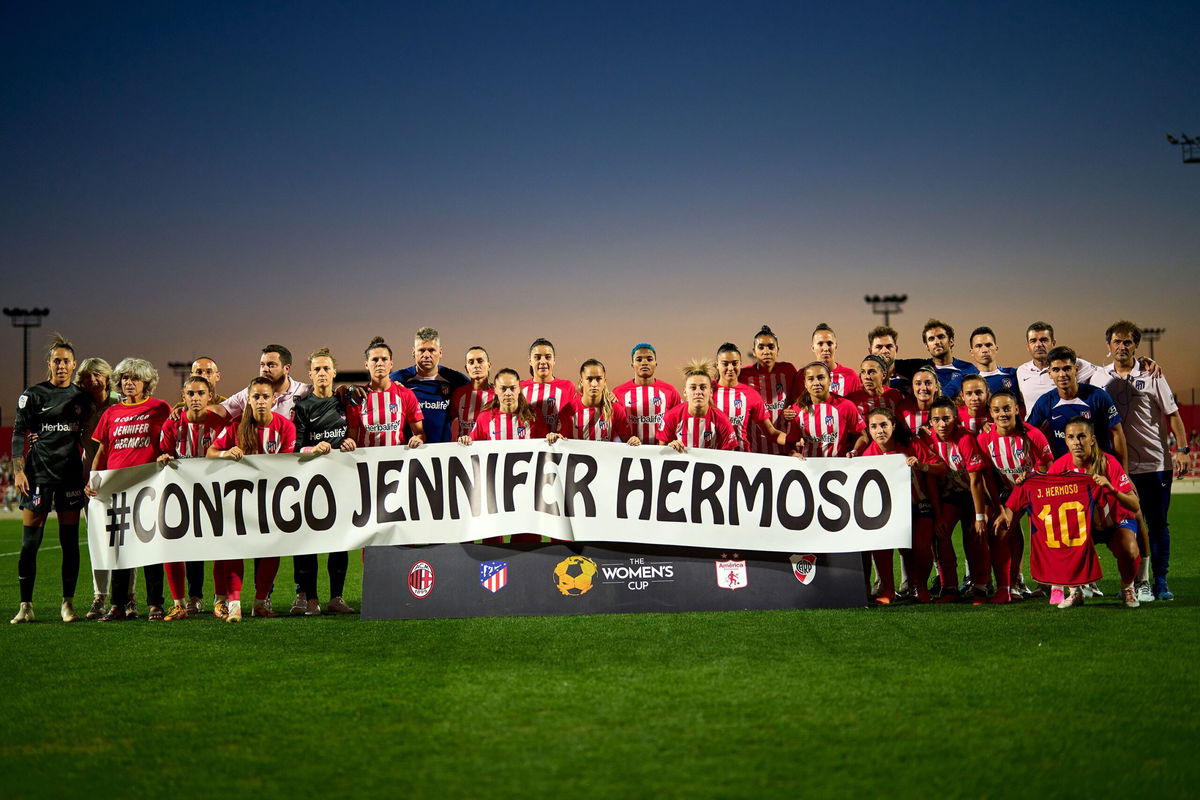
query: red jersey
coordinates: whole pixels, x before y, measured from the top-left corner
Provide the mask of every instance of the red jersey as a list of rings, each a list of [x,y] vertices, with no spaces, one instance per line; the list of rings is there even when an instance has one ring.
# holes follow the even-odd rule
[[[682,402],[680,394],[674,386],[658,379],[646,386],[639,386],[632,380],[618,386],[614,391],[619,403],[623,405],[634,434],[643,442],[650,443],[654,441],[656,432],[661,424],[666,411]]]
[[[1101,452],[1102,456],[1105,460],[1105,475],[1115,490],[1120,493],[1134,492],[1133,484],[1117,458],[1111,454]],[[1069,453],[1053,461],[1049,469],[1049,474],[1090,474],[1088,467],[1075,467],[1072,455]],[[1129,511],[1116,502],[1106,505],[1104,516],[1106,523],[1114,525],[1127,519],[1136,518],[1136,513]]]
[[[1023,510],[1029,516],[1031,529],[1031,571],[1033,578],[1044,584],[1074,586],[1095,582],[1103,576],[1091,535],[1092,510],[1096,502],[1102,502],[1106,491],[1099,491],[1090,476],[1070,475],[1034,475],[1015,487],[1005,504],[1012,510]]]
[[[713,404],[728,417],[737,437],[739,451],[749,451],[747,427],[760,427],[761,421],[766,418],[766,409],[761,396],[751,387],[742,382],[733,387],[715,386],[713,392]]]
[[[454,422],[457,426],[456,436],[470,435],[475,425],[478,415],[491,401],[495,394],[494,388],[475,389],[471,383],[455,390],[451,397],[451,412]]]
[[[585,406],[580,398],[568,404],[562,411],[564,423],[561,433],[566,438],[610,442],[617,441],[624,442],[633,435],[625,409],[619,401],[613,403],[611,420],[605,420],[601,414],[602,408]]]
[[[364,447],[405,445],[408,441],[405,428],[424,419],[416,396],[411,390],[394,380],[385,390],[368,390],[361,404],[347,406],[347,418],[350,430],[354,432],[356,444]]]
[[[916,457],[919,464],[936,465],[940,463],[938,458],[921,440],[915,439],[908,445],[886,454],[875,441],[871,441],[863,454],[863,457],[890,454],[899,454],[908,457]],[[916,500],[926,500],[924,489],[920,482],[914,479],[913,484],[913,495]]]
[[[477,415],[470,437],[474,441],[525,440],[536,438],[544,438],[547,434],[544,423],[536,417],[531,424],[516,414],[511,414],[495,409],[485,409]]]
[[[903,400],[905,396],[898,390],[890,387],[885,389],[882,395],[868,395],[864,389],[853,391],[845,395],[847,399],[854,403],[864,418],[874,409],[883,407],[895,410]]]
[[[258,443],[258,454],[290,453],[295,451],[296,441],[295,427],[291,420],[276,412],[272,412],[271,422],[266,426],[255,424]],[[229,450],[238,445],[237,430],[241,420],[240,415],[218,434],[213,446],[219,450]]]
[[[833,367],[830,372],[830,394],[846,397],[852,392],[861,391],[863,387],[857,371],[839,364]],[[793,400],[798,400],[805,390],[803,373],[798,371],[792,389],[791,396]]]
[[[738,443],[737,436],[727,416],[711,404],[704,416],[699,417],[691,416],[687,403],[682,403],[667,411],[662,424],[656,434],[657,441],[665,445],[677,440],[687,447],[728,450],[736,450]]]
[[[98,465],[100,469],[114,469],[151,463],[160,455],[160,440],[162,428],[171,413],[171,406],[158,398],[150,398],[133,405],[121,403],[110,406],[104,410],[92,435],[94,440],[104,446],[103,462]]]
[[[982,432],[985,425],[991,421],[990,413],[985,408],[979,416],[973,415],[967,407],[964,405],[958,408],[958,415],[961,426],[971,433],[978,434]]]
[[[811,410],[795,404],[792,408],[797,411],[797,417],[791,422],[788,434],[788,442],[798,442],[804,433],[804,440],[800,451],[809,457],[843,457],[853,446],[866,426],[855,404],[840,396],[830,395],[826,401],[813,403]]]
[[[185,411],[176,419],[168,419],[163,426],[160,439],[160,450],[177,458],[187,458],[204,457],[225,425],[224,420],[216,415],[205,411],[200,422],[193,422],[188,419]]]
[[[571,401],[579,397],[575,384],[565,379],[555,379],[542,384],[529,379],[520,382],[521,390],[537,417],[549,432],[561,432],[560,411]]]
[[[948,467],[950,471],[945,482],[946,494],[955,494],[970,490],[968,474],[982,472],[988,465],[987,459],[980,448],[974,435],[959,426],[947,440],[943,441],[934,435],[925,439],[927,445]]]
[[[897,416],[904,421],[914,435],[918,434],[922,428],[926,426],[929,420],[931,409],[922,409],[918,408],[916,399],[912,397],[904,397],[895,408]]]
[[[786,362],[776,362],[772,371],[767,372],[758,363],[741,369],[740,380],[758,392],[764,403],[768,418],[777,429],[787,430],[787,423],[782,417],[782,413],[791,403],[793,386],[795,382],[797,373],[793,364]],[[758,426],[747,427],[749,448],[752,452],[768,454],[784,454],[787,450],[780,446]]]
[[[1054,459],[1048,442],[1042,431],[1022,422],[1024,435],[1009,435],[1001,436],[995,427],[977,436],[977,440],[980,447],[988,457],[995,470],[1010,486],[1021,475],[1040,467],[1048,468]]]

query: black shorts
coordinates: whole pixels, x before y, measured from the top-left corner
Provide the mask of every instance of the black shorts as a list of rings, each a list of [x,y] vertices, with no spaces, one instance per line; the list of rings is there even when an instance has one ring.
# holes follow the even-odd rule
[[[62,512],[79,510],[85,506],[87,499],[83,492],[83,486],[74,487],[61,485],[31,485],[31,495],[20,495],[20,508],[36,514],[48,514],[52,511]]]

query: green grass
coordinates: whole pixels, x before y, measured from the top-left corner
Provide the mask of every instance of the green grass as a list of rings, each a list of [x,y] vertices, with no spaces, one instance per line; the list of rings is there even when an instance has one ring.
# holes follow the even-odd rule
[[[57,621],[58,550],[42,551],[35,607],[45,623],[0,627],[0,669],[8,685],[0,699],[0,793],[1,797],[145,796],[167,790],[179,796],[512,796],[651,796],[876,795],[942,797],[1072,796],[1180,797],[1194,795],[1199,778],[1197,747],[1200,565],[1193,533],[1200,521],[1200,496],[1177,496],[1173,502],[1174,554],[1171,585],[1180,599],[1129,611],[1115,604],[1116,577],[1105,578],[1108,597],[1064,613],[1036,600],[1008,607],[916,606],[840,611],[712,613],[367,623],[354,618],[251,620],[234,627],[208,617],[172,624],[65,625]],[[0,556],[0,594],[7,614],[16,610],[16,556]],[[0,554],[19,550],[20,523],[1,522]],[[346,599],[358,603],[362,565],[353,557]],[[285,560],[276,594],[283,604],[291,569]],[[1102,553],[1106,573],[1116,576],[1111,557]],[[80,606],[90,589],[81,575]],[[45,544],[57,543],[52,523]]]

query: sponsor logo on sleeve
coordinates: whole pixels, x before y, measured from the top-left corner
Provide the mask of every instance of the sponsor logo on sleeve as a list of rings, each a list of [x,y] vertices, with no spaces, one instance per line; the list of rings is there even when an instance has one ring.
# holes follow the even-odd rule
[[[815,577],[816,571],[816,556],[812,554],[794,555],[789,556],[795,578],[803,585],[807,585],[811,583]]]
[[[480,583],[483,588],[494,594],[504,588],[507,584],[507,563],[503,561],[488,561],[480,563]]]
[[[735,590],[745,588],[748,584],[747,562],[743,560],[735,560],[738,554],[734,553],[733,559],[715,561],[717,587],[724,589]],[[723,554],[722,559],[726,559]]]
[[[435,583],[435,573],[431,565],[425,561],[417,561],[410,569],[407,582],[410,593],[416,598],[421,599],[429,595],[433,590]]]

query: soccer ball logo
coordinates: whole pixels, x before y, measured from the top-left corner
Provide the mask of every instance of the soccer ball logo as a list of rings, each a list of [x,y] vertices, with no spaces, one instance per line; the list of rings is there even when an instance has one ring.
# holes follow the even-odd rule
[[[593,580],[597,572],[597,565],[592,559],[579,555],[575,555],[562,560],[556,567],[554,571],[555,586],[561,594],[568,596],[578,596],[586,593],[593,588]]]

